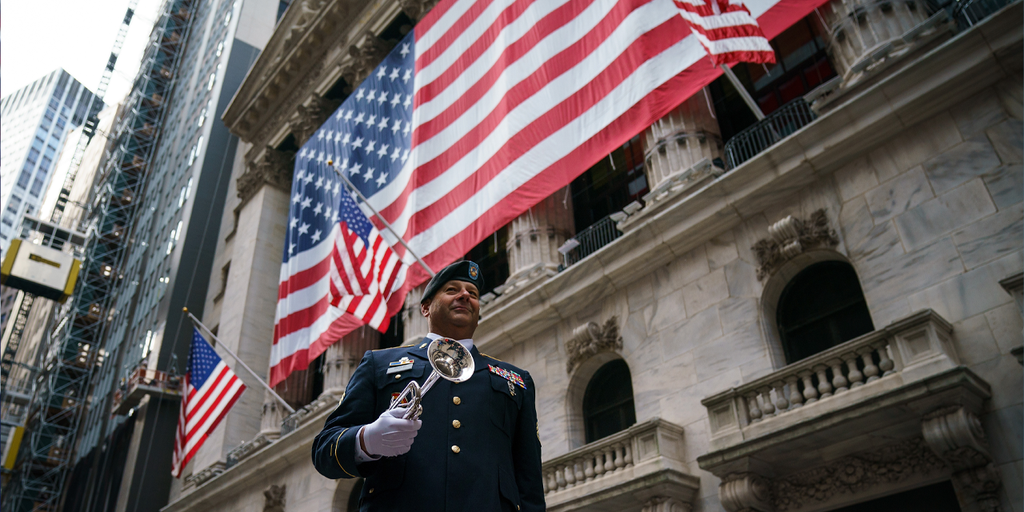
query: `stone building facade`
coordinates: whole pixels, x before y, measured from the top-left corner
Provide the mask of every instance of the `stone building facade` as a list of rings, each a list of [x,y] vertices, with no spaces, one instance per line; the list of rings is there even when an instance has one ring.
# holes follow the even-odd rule
[[[559,192],[506,227],[509,280],[487,296],[475,341],[482,351],[529,370],[536,380],[547,506],[551,511],[747,511],[902,510],[899,500],[939,500],[947,510],[1017,512],[1022,510],[1022,271],[1024,267],[1024,176],[1022,169],[1022,13],[1019,1],[968,23],[919,2],[834,2],[812,15],[824,25],[833,78],[804,97],[815,113],[813,122],[779,135],[774,143],[734,165],[722,139],[727,120],[700,93],[641,134],[648,194],[612,216],[620,236],[568,267],[557,249],[577,234],[566,193]],[[217,256],[224,280],[211,286],[203,319],[254,368],[267,370],[294,152],[383,55],[391,34],[429,10],[430,2],[295,0],[225,113],[224,122],[241,138]],[[311,376],[285,383],[305,390],[282,389],[301,409],[287,417],[273,400],[242,400],[227,416],[223,433],[205,443],[163,510],[353,510],[357,481],[324,479],[310,465],[309,448],[364,351],[381,344],[378,334],[360,329],[331,348]],[[861,311],[845,324],[830,324],[834,342],[808,349],[793,343],[818,321],[815,308],[844,285],[853,299],[841,305]],[[591,405],[597,389],[618,397],[619,423],[602,421]],[[408,309],[401,339],[418,338],[427,326]]]

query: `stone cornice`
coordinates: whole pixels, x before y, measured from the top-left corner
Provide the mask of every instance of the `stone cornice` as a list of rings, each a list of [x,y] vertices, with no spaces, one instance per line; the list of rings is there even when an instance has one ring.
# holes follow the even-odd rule
[[[176,512],[188,510],[214,510],[221,503],[227,500],[235,500],[247,489],[264,489],[270,485],[280,483],[273,477],[281,474],[289,467],[299,464],[310,464],[309,460],[312,440],[321,429],[326,418],[334,409],[326,408],[316,417],[304,423],[298,428],[216,476],[210,479],[190,493],[177,496],[175,500],[163,508],[160,512]]]
[[[378,0],[364,4],[353,0],[295,0],[279,22],[273,34],[223,114],[222,119],[233,134],[257,147],[276,143],[290,131],[287,125],[299,106],[307,104],[312,94],[324,92],[341,74],[341,68],[353,60],[348,49],[351,45],[361,45],[366,36],[378,33],[401,10],[397,3]]]
[[[579,297],[599,297],[623,291],[639,278],[681,256],[710,237],[731,228],[820,178],[827,176],[863,152],[1004,79],[1020,80],[1022,54],[1021,3],[1015,3],[969,30],[965,31],[837,107],[801,130],[690,195],[681,197],[613,242],[528,293],[485,310],[475,338],[480,350],[497,355],[516,345],[548,331],[553,325],[571,320],[576,313],[594,304]]]

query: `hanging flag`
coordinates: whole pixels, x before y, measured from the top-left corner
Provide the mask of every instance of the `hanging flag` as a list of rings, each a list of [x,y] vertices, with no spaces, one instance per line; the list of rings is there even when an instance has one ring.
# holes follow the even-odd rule
[[[343,173],[432,269],[439,269],[466,254],[477,243],[571,181],[596,162],[716,78],[720,73],[672,0],[441,0],[358,87],[297,153],[283,265],[280,272],[278,304],[271,360],[271,386],[300,369],[366,320],[333,304],[345,281],[331,278],[333,256],[340,246],[343,187],[331,167]],[[387,299],[387,313],[378,328],[386,329],[388,317],[401,309],[406,293],[429,277],[388,231],[380,233],[403,261],[393,278],[379,278],[381,296]],[[809,13],[825,0],[754,0],[747,4],[767,37],[773,37]]]
[[[712,63],[716,66],[723,64],[729,65],[740,62],[763,63],[776,63],[774,51],[755,19],[741,0],[673,0],[680,10],[682,17],[689,23],[693,33],[709,53]]]
[[[183,469],[213,430],[245,390],[245,386],[230,368],[225,364],[195,326],[186,373],[182,381],[182,398],[172,460],[172,475],[176,478],[180,477]]]

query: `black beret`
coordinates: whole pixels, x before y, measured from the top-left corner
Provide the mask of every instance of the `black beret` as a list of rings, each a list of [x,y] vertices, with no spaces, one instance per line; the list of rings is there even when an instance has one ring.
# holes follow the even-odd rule
[[[482,289],[485,284],[478,265],[474,262],[467,260],[462,260],[449,265],[439,272],[428,282],[421,300],[421,304],[428,302],[440,289],[446,283],[453,280],[458,280],[468,282],[474,284],[478,290]]]

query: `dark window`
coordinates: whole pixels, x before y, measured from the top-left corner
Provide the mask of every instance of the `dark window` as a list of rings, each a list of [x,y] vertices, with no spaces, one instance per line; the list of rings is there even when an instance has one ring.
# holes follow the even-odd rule
[[[734,73],[759,105],[764,114],[769,114],[785,104],[804,95],[831,78],[835,77],[836,73],[828,59],[823,36],[826,32],[814,14],[798,22],[770,41],[776,55],[777,63],[769,65],[742,63],[733,68]],[[756,118],[730,83],[725,77],[719,77],[709,87],[722,134],[723,140],[727,141],[739,132],[756,122]]]
[[[481,296],[494,290],[494,288],[505,283],[510,274],[506,246],[509,228],[507,226],[499,229],[474,247],[465,255],[465,259],[476,262],[479,266],[484,280],[484,287],[478,291]]]
[[[803,270],[788,283],[781,294],[777,309],[777,322],[787,363],[793,363],[874,330],[873,324],[855,271],[848,263],[836,261],[827,261],[812,265]]]
[[[949,480],[935,484],[845,507],[832,511],[835,512],[899,512],[916,510],[934,512],[961,512],[955,491]]]
[[[640,135],[634,137],[595,164],[572,182],[571,187],[576,232],[579,232],[611,214],[622,210],[626,205],[638,200],[649,191],[644,170],[644,156]]]
[[[33,183],[31,188],[29,192],[33,197],[38,197],[42,190],[43,182],[42,178],[37,178]]]
[[[31,176],[30,172],[27,170],[23,170],[19,177],[17,184],[22,188],[27,188],[30,182]]]
[[[636,423],[634,403],[630,372],[624,360],[616,360],[607,363],[598,370],[588,384],[583,398],[583,416],[587,443],[593,442],[623,430]]]
[[[33,163],[35,163],[38,159],[40,152],[34,148],[30,148],[29,155],[28,153],[27,160]]]

